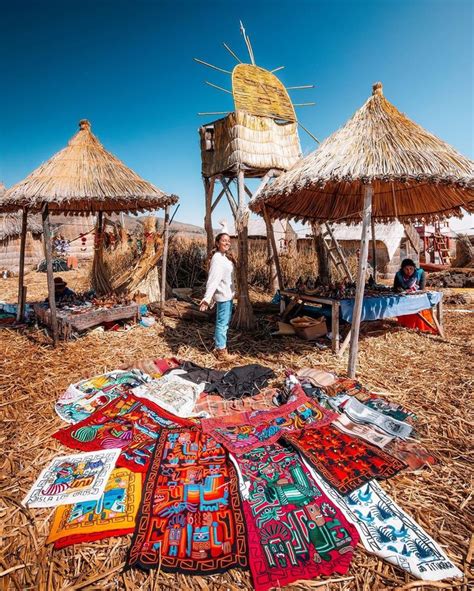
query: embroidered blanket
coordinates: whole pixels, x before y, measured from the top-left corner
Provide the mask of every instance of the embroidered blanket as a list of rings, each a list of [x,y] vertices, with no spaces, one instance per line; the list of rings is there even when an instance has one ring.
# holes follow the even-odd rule
[[[163,429],[159,434],[158,440],[145,481],[143,498],[134,535],[127,559],[128,566],[138,566],[145,569],[160,568],[166,571],[194,574],[210,574],[224,571],[231,568],[247,566],[247,545],[244,521],[235,469],[222,446],[211,437],[196,429]]]

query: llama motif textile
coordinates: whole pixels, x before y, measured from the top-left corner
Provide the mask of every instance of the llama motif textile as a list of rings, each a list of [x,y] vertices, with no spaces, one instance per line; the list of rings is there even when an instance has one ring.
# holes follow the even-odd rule
[[[166,571],[194,574],[209,574],[221,572],[231,568],[247,566],[247,541],[236,472],[223,447],[211,437],[196,429],[163,429],[159,434],[157,443],[146,478],[142,502],[137,519],[137,524],[127,560],[128,566],[137,566],[145,569],[160,568]]]
[[[364,483],[374,478],[383,479],[391,477],[404,467],[404,463],[391,456],[380,449],[360,439],[351,436],[338,430],[333,424],[320,427],[304,429],[300,434],[284,432],[283,437],[286,441],[295,446],[301,453],[326,480],[330,484],[343,495],[353,491]]]
[[[152,380],[147,375],[138,370],[123,371],[117,370],[70,385],[56,403],[55,410],[59,417],[66,422],[74,424],[88,417],[96,410],[120,395]]]
[[[205,419],[200,422],[204,431],[209,433],[225,446],[232,453],[239,454],[247,452],[256,447],[275,442],[281,435],[283,431],[290,431],[299,430],[308,425],[326,425],[335,419],[339,415],[323,408],[303,394],[298,394],[295,399],[280,407],[267,411],[260,411],[240,413],[222,418]]]
[[[113,400],[86,419],[76,424],[56,432],[53,437],[69,447],[86,451],[113,448],[121,448],[121,453],[117,461],[117,466],[126,467],[135,472],[146,472],[159,432],[163,428],[174,427],[190,424],[187,420],[174,416],[150,401],[137,398],[129,393]]]
[[[356,526],[364,546],[368,551],[411,574],[417,578],[429,581],[438,581],[445,578],[462,577],[461,571],[454,565],[437,544],[410,516],[406,514],[374,479],[342,498],[316,474],[312,473],[318,484],[335,503],[341,508],[348,519]]]
[[[114,468],[120,449],[109,449],[108,450],[57,457],[52,460],[48,467],[43,470],[23,501],[22,504],[29,507],[50,507],[67,504],[74,504],[80,501],[94,501],[100,498],[107,483],[110,474]]]
[[[134,533],[135,519],[141,498],[142,484],[142,475],[131,471],[125,468],[116,468],[112,471],[102,496],[96,501],[88,501],[69,505],[59,506],[56,510],[47,543],[54,543],[54,548],[57,549],[84,542],[89,542],[108,537]]]
[[[279,588],[299,579],[310,579],[321,575],[344,574],[349,567],[354,549],[359,539],[356,529],[317,485],[298,453],[292,447],[284,447],[276,443],[255,449],[234,458],[239,468],[239,474],[242,479],[240,489],[243,493],[243,501],[248,537],[250,565],[255,591],[263,591],[275,587]]]

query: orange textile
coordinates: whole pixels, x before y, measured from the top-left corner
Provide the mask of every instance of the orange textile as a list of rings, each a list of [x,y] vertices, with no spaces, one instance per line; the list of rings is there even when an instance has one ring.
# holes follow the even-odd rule
[[[419,312],[415,314],[411,314],[397,317],[398,321],[400,325],[408,328],[417,329],[423,332],[427,332],[433,334],[440,334],[434,322],[433,313],[431,309],[427,309]]]

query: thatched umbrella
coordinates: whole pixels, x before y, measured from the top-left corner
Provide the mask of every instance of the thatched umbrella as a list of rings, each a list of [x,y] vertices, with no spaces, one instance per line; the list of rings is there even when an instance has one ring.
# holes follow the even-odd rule
[[[168,211],[169,206],[177,202],[177,196],[166,194],[152,184],[144,180],[117,158],[105,149],[99,141],[92,133],[90,123],[82,119],[79,123],[79,130],[69,142],[67,146],[39,167],[23,180],[7,190],[0,199],[0,211],[8,211],[23,210],[23,226],[22,241],[26,232],[26,217],[28,212],[42,212],[45,247],[48,271],[48,286],[53,328],[53,338],[57,342],[57,329],[51,254],[51,236],[49,226],[49,212],[57,212],[86,215],[98,213],[99,236],[102,230],[102,214],[125,211],[135,212],[164,208]],[[23,266],[20,260],[20,293],[22,288],[23,276]]]
[[[460,154],[453,148],[406,117],[383,96],[381,82],[373,86],[372,95],[347,123],[323,142],[317,150],[300,161],[291,169],[279,177],[249,204],[251,209],[270,218],[292,218],[307,221],[363,221],[357,292],[354,308],[349,363],[349,374],[354,377],[358,345],[358,340],[368,248],[368,234],[372,217],[379,220],[428,221],[454,215],[461,215],[461,209],[474,210],[474,163]]]

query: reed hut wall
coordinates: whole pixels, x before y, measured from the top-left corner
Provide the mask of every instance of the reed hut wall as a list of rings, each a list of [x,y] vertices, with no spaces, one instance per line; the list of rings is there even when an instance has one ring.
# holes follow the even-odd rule
[[[19,235],[0,238],[0,272],[7,271],[15,275],[19,273],[20,251],[20,247],[21,239]],[[25,271],[28,272],[35,268],[44,258],[43,242],[40,234],[28,231],[26,235],[25,250]]]
[[[281,123],[270,117],[252,115],[243,111],[235,111],[223,118],[203,126],[199,129],[201,146],[202,174],[207,178],[219,174],[231,177],[236,176],[239,169],[244,170],[247,177],[262,177],[269,169],[287,170],[293,166],[301,156],[301,150],[297,127],[296,123],[289,122]]]

